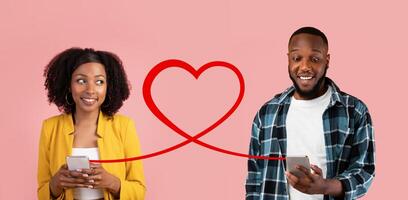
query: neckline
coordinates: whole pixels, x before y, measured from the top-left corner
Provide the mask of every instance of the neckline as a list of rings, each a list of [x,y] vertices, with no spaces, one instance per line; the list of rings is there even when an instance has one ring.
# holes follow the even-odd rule
[[[321,106],[323,102],[324,103],[328,98],[330,102],[330,97],[332,93],[332,88],[329,84],[327,91],[322,95],[313,99],[307,100],[299,100],[295,98],[292,95],[291,100],[291,105],[299,106],[304,107],[308,107]]]

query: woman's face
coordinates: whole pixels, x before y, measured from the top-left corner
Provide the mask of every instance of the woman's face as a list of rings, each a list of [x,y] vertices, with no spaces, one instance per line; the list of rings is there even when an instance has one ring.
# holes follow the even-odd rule
[[[105,69],[103,65],[99,63],[90,62],[81,65],[73,72],[71,82],[71,91],[73,99],[76,105],[76,112],[98,112],[105,98],[107,89],[107,79]]]

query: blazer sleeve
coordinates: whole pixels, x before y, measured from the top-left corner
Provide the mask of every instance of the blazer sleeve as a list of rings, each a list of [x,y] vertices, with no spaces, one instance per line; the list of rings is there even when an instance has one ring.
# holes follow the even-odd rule
[[[42,126],[39,145],[38,158],[37,179],[38,183],[37,194],[38,199],[45,200],[47,200],[52,199],[50,189],[49,183],[52,176],[50,169],[50,153],[49,149],[50,141],[50,137],[49,135],[50,129],[47,125],[47,121],[44,121],[42,125]],[[64,193],[60,195],[58,199],[64,199]]]
[[[137,161],[126,162],[126,179],[121,181],[120,199],[126,199],[143,200],[145,195],[145,178],[144,178],[142,162],[141,160],[135,160]],[[139,156],[141,155],[140,144],[136,134],[134,123],[130,118],[127,123],[126,130],[124,140],[124,147],[125,157],[127,158]]]

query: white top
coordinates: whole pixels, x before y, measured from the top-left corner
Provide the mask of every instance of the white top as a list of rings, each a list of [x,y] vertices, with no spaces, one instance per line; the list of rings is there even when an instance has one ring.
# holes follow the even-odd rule
[[[298,100],[292,97],[286,121],[287,143],[287,156],[302,156],[306,155],[309,157],[310,163],[318,166],[323,172],[323,177],[326,177],[327,168],[326,153],[323,125],[323,113],[329,104],[332,91],[330,85],[327,92],[323,95],[314,99],[308,100]],[[289,185],[289,195],[291,200],[323,200],[323,195],[311,195],[305,194],[295,189]]]
[[[74,191],[74,199],[82,200],[86,200],[99,199],[104,198],[103,190],[101,189],[78,188],[75,188]],[[87,156],[91,160],[99,160],[99,151],[97,147],[93,148],[72,148],[72,155],[75,156]]]

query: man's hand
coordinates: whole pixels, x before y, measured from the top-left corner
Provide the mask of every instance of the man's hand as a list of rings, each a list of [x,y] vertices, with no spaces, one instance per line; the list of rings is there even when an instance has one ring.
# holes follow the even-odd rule
[[[311,165],[312,172],[302,166],[295,166],[302,174],[301,176],[296,176],[290,172],[286,172],[287,179],[290,185],[296,189],[304,193],[309,194],[322,194],[326,195],[339,196],[343,195],[343,189],[340,181],[336,179],[324,179],[322,174],[322,170],[316,165]]]

